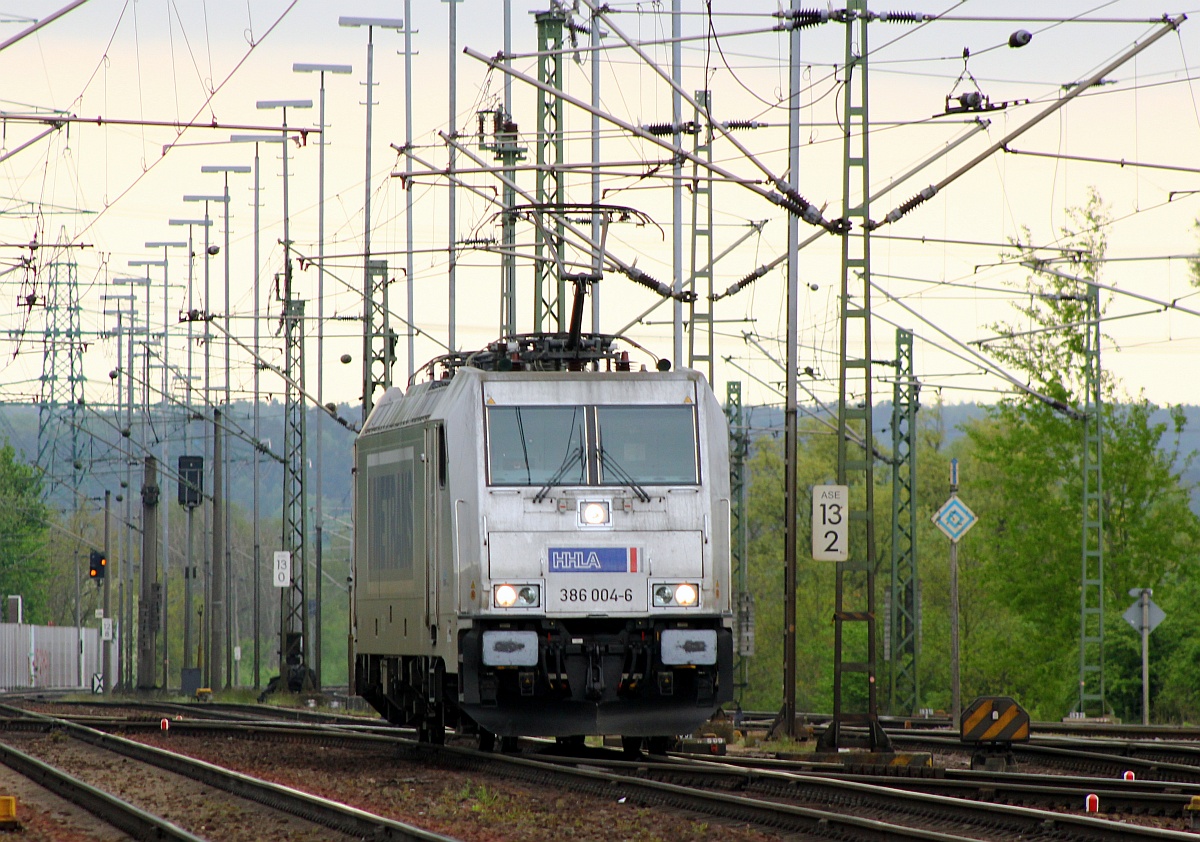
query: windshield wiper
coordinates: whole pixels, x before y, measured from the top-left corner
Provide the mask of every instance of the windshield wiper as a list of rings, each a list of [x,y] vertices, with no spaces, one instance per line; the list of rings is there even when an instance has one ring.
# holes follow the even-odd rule
[[[542,502],[554,486],[559,485],[564,477],[571,468],[581,463],[583,450],[582,446],[577,446],[573,449],[569,450],[560,466],[533,498],[533,502],[538,503]]]
[[[631,488],[640,501],[648,503],[651,499],[649,495],[617,461],[604,447],[600,446],[597,451],[603,466],[610,469],[616,477]]]

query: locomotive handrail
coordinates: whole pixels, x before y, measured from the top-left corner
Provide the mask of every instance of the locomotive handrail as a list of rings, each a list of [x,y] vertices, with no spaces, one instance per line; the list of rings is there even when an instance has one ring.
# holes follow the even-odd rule
[[[453,541],[455,569],[461,571],[461,536],[459,530],[459,521],[458,508],[460,504],[466,505],[467,501],[460,498],[455,500],[452,509],[454,536],[455,540]]]

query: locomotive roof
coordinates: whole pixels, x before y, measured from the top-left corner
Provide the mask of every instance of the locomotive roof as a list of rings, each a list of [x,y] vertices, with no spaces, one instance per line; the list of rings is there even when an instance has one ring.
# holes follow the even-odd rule
[[[414,374],[413,380],[422,375],[428,379],[414,385],[411,380],[407,396],[398,388],[389,389],[376,404],[362,428],[360,435],[400,426],[407,420],[428,415],[439,398],[434,396],[435,391],[451,386],[461,372],[486,373],[521,379],[520,375],[531,375],[537,378],[565,376],[569,379],[617,374],[629,375],[647,371],[645,365],[631,361],[629,351],[621,348],[620,343],[625,343],[653,359],[654,375],[659,376],[670,369],[670,363],[628,339],[608,334],[572,332],[542,332],[503,337],[474,352],[454,352],[437,357],[425,364]]]
[[[406,394],[398,386],[390,389],[377,401],[359,436],[367,436],[396,428],[417,419],[426,418],[437,414],[439,405],[450,397],[449,393],[468,390],[477,392],[482,384],[488,382],[583,382],[620,381],[629,382],[704,381],[703,375],[695,370],[656,371],[526,370],[496,371],[464,366],[440,379],[425,381],[412,386]]]

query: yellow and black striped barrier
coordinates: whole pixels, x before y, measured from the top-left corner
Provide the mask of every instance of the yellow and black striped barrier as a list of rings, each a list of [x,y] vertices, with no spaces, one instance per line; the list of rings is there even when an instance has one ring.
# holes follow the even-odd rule
[[[1015,742],[1027,742],[1030,737],[1030,716],[1013,698],[1001,696],[983,696],[974,700],[963,712],[960,723],[961,740],[965,743],[1008,744]]]

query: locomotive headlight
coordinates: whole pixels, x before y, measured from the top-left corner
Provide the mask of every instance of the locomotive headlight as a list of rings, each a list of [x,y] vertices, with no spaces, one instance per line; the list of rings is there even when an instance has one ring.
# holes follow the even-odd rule
[[[496,607],[505,608],[517,607],[522,608],[531,608],[540,606],[540,586],[535,584],[518,585],[503,584],[494,586],[493,591],[494,603]]]
[[[674,593],[675,601],[682,606],[692,606],[696,605],[698,597],[698,591],[695,585],[685,583],[677,585]]]
[[[696,583],[668,583],[655,585],[652,592],[652,601],[654,607],[678,607],[689,608],[698,606],[699,588]]]
[[[594,527],[608,526],[611,522],[611,511],[608,501],[586,501],[580,501],[579,510],[580,525]]]

